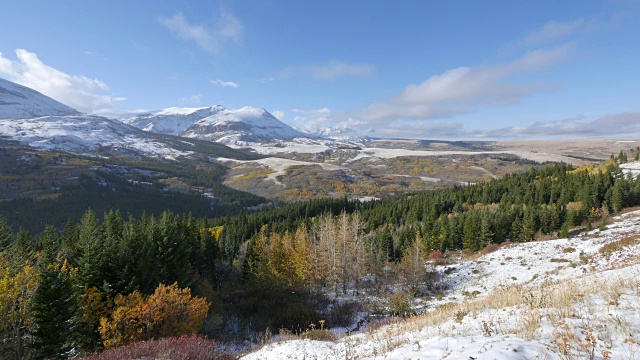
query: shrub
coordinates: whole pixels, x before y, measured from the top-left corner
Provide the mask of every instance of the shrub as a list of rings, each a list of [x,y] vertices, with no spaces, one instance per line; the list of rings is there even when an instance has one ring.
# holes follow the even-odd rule
[[[133,343],[126,346],[110,349],[98,354],[91,355],[81,358],[84,360],[110,360],[133,359],[160,359],[183,360],[230,360],[235,358],[232,354],[219,347],[216,342],[208,339],[196,336],[184,336],[177,338],[167,338],[159,340],[152,340]]]
[[[388,306],[390,315],[395,316],[407,317],[416,314],[411,308],[410,303],[411,298],[410,295],[404,292],[395,292],[390,298],[388,302]]]
[[[136,291],[126,296],[118,295],[114,301],[116,307],[109,318],[101,317],[99,329],[105,348],[120,346],[139,341],[172,336],[191,335],[196,333],[200,328],[207,313],[210,304],[204,299],[198,297],[192,298],[190,288],[181,289],[175,283],[169,286],[160,284],[153,294],[148,296],[143,296],[140,292]]]
[[[490,243],[482,250],[482,254],[486,255],[487,254],[491,253],[499,249],[500,247],[500,245],[495,243]]]
[[[576,249],[572,247],[568,247],[563,249],[563,253],[571,253],[576,251]]]
[[[435,265],[442,265],[446,264],[444,255],[441,251],[437,250],[434,250],[429,253],[428,258]]]
[[[318,341],[334,341],[338,338],[330,331],[326,329],[310,329],[300,334],[300,338]]]
[[[558,262],[569,262],[569,260],[562,258],[554,258],[550,259],[550,262],[556,263],[556,262],[560,263]]]

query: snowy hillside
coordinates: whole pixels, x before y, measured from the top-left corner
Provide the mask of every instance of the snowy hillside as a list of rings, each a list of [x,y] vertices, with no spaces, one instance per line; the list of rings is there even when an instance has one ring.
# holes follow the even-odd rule
[[[89,115],[80,115],[76,116],[48,116],[30,119],[6,119],[0,120],[0,138],[4,137],[41,150],[56,150],[77,153],[89,153],[98,152],[102,155],[113,155],[125,152],[134,152],[148,155],[172,158],[189,154],[188,152],[180,151],[173,149],[169,146],[147,136],[144,132],[120,122],[102,117]]]
[[[50,115],[56,116],[77,115],[79,112],[48,97],[34,90],[0,78],[0,119],[22,119],[38,117]]]
[[[335,342],[292,340],[273,343],[245,356],[244,359],[466,359],[637,359],[640,349],[640,211],[634,211],[615,218],[604,230],[594,230],[571,238],[502,246],[494,252],[456,264],[436,267],[448,289],[441,299],[427,300],[428,310],[422,315],[400,322],[345,337]]]
[[[83,114],[36,91],[0,78],[0,139],[12,140],[42,150],[54,150],[85,154],[112,155],[119,155],[132,153],[171,158],[187,155],[190,153],[177,150],[134,127],[103,117]]]
[[[222,106],[215,106],[213,107],[187,108],[172,107],[160,111],[147,113],[137,114],[133,117],[122,119],[123,122],[146,131],[164,134],[175,135],[180,135],[191,126],[198,121],[204,118],[212,115],[224,109]]]
[[[244,145],[248,143],[270,143],[293,140],[297,138],[316,138],[316,136],[303,133],[296,130],[280,121],[267,111],[263,109],[254,107],[245,107],[238,109],[227,109],[220,106],[198,108],[169,108],[156,112],[141,114],[121,121],[146,131],[168,134],[213,141],[230,145]]]

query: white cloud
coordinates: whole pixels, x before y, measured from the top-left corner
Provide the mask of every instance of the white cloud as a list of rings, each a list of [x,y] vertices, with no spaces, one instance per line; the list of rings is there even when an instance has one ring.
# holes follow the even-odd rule
[[[332,113],[330,109],[325,107],[326,108],[312,109],[292,109],[292,112],[295,114],[292,121],[292,126],[300,131],[314,133],[318,130],[327,127],[332,121],[331,117]]]
[[[466,112],[483,105],[501,105],[513,103],[532,93],[552,87],[556,84],[544,83],[528,83],[512,81],[512,77],[523,73],[534,72],[563,61],[571,54],[574,48],[572,44],[567,44],[551,49],[531,51],[515,61],[505,64],[478,68],[462,67],[449,70],[441,74],[432,76],[417,85],[409,85],[398,95],[384,102],[372,104],[361,112],[357,117],[368,122],[383,122],[399,119],[415,119],[430,120],[449,117]]]
[[[218,79],[216,80],[211,80],[211,83],[215,85],[219,85],[224,87],[239,88],[239,85],[236,83],[232,81],[226,81]]]
[[[223,43],[230,40],[238,43],[242,41],[243,35],[243,26],[237,18],[225,11],[218,20],[215,29],[211,29],[203,25],[190,23],[182,13],[178,13],[173,16],[168,18],[162,17],[158,18],[159,23],[171,31],[182,39],[195,42],[200,48],[209,53],[218,54],[220,51]]]
[[[639,110],[606,115],[590,121],[584,121],[582,116],[574,118],[557,121],[536,122],[530,125],[509,127],[485,132],[487,136],[496,138],[501,137],[525,137],[529,138],[534,137],[586,137],[637,136],[640,132],[640,110]]]
[[[320,64],[286,68],[278,72],[278,77],[282,77],[305,76],[310,77],[315,80],[332,80],[341,77],[369,77],[375,75],[375,67],[367,64],[354,64],[342,61],[332,61],[324,64]]]
[[[283,120],[285,116],[285,112],[283,111],[277,110],[273,110],[275,111],[271,111],[270,113],[279,120],[281,121]]]
[[[258,83],[263,83],[270,82],[275,80],[275,77],[265,77],[267,78],[262,78],[257,80]]]
[[[527,35],[519,41],[519,44],[524,45],[532,45],[550,42],[566,38],[584,28],[586,23],[582,18],[577,20],[562,22],[558,22],[552,21],[548,22],[538,29],[535,30]]]
[[[469,134],[470,132],[466,131],[461,123],[445,122],[420,121],[416,122],[396,121],[389,124],[389,126],[371,132],[377,136],[395,138],[408,138],[431,139],[444,138],[448,139],[461,137]]]
[[[513,140],[524,139],[585,139],[618,138],[622,139],[637,138],[640,133],[640,110],[636,110],[607,115],[591,120],[586,120],[582,115],[567,119],[548,121],[541,121],[526,125],[487,129],[480,129],[466,128],[462,123],[450,122],[415,121],[394,121],[387,126],[379,129],[375,132],[375,136],[408,138],[432,139],[436,138],[451,139],[479,139],[483,140],[500,139],[509,139]]]
[[[17,60],[11,60],[5,57],[0,52],[0,74],[9,80],[38,91],[50,97],[82,112],[91,113],[102,113],[111,111],[115,102],[123,101],[127,98],[119,97],[113,97],[107,94],[109,89],[105,83],[97,79],[93,79],[80,75],[69,75],[42,62],[35,53],[31,53],[22,49],[16,49]]]
[[[193,94],[193,95],[185,97],[178,99],[178,103],[185,104],[200,104],[202,101],[202,95],[200,94]]]

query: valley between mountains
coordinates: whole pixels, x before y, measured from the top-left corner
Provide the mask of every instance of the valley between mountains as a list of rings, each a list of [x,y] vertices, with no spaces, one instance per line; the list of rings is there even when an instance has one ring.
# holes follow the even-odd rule
[[[169,107],[161,110],[109,116],[81,113],[31,89],[0,78],[0,307],[0,349],[11,358],[52,357],[103,359],[166,357],[165,347],[202,358],[287,359],[636,359],[640,353],[640,241],[640,141],[594,140],[554,141],[456,141],[389,139],[355,136],[346,128],[309,134],[283,123],[265,109],[249,106],[231,110],[219,105],[194,108]]]

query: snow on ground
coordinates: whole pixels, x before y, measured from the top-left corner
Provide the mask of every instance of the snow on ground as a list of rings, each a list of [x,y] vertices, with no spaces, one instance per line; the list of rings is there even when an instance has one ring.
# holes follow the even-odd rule
[[[172,159],[181,156],[186,156],[192,153],[174,149],[165,144],[146,137],[141,131],[117,121],[93,115],[81,115],[77,116],[48,116],[32,119],[0,119],[0,136],[6,136],[23,144],[42,150],[61,150],[76,153],[85,153],[94,151],[100,148],[110,147],[121,148]]]
[[[303,165],[308,166],[312,165],[319,166],[328,171],[346,170],[346,168],[334,164],[326,163],[318,163],[301,161],[282,158],[271,157],[255,160],[238,160],[220,157],[212,159],[224,163],[236,163],[245,164],[250,163],[259,164],[270,168],[273,172],[267,175],[266,179],[275,182],[276,184],[284,186],[276,177],[285,175],[288,168],[292,166],[301,166]]]
[[[605,244],[619,244],[621,239],[634,239],[640,235],[640,211],[633,211],[618,217],[604,231],[594,230],[572,238],[503,246],[496,251],[456,265],[437,267],[449,289],[443,299],[431,302],[431,310],[416,318],[345,337],[335,342],[293,340],[270,344],[248,355],[244,359],[513,359],[640,359],[640,242],[633,240],[609,253],[600,251]]]
[[[263,155],[272,155],[280,153],[307,153],[312,154],[321,153],[332,148],[326,141],[305,141],[309,139],[294,139],[294,141],[283,142],[279,142],[276,144],[266,144],[247,142],[237,142],[228,144],[228,146],[236,148],[244,148],[248,147]]]
[[[441,156],[464,155],[476,155],[487,154],[491,155],[502,154],[511,154],[533,161],[543,163],[541,162],[551,161],[572,163],[575,159],[560,155],[547,153],[542,153],[526,151],[442,151],[420,150],[397,149],[379,148],[363,148],[356,157],[355,157],[349,161],[355,161],[364,158],[372,157],[387,158],[392,158],[404,156]]]
[[[64,116],[65,115],[78,115],[79,112],[44,95],[34,90],[12,82],[0,78],[0,119],[24,119],[52,115]]]
[[[634,260],[640,252],[640,243],[622,252],[614,253],[610,259],[598,252],[603,245],[623,237],[640,234],[640,210],[623,215],[617,219],[621,220],[608,226],[607,231],[602,232],[597,229],[573,238],[532,242],[502,247],[494,252],[463,264],[446,266],[439,269],[442,274],[448,272],[444,280],[452,290],[449,294],[448,299],[462,299],[464,293],[472,293],[477,290],[481,294],[487,294],[501,286],[524,284],[539,284],[578,276],[598,270],[606,270],[612,263],[617,264]],[[585,265],[582,259],[592,258]]]
[[[630,172],[634,177],[637,177],[640,173],[640,161],[633,161],[635,162],[631,162],[625,163],[620,165],[620,167],[626,174],[626,172]]]

